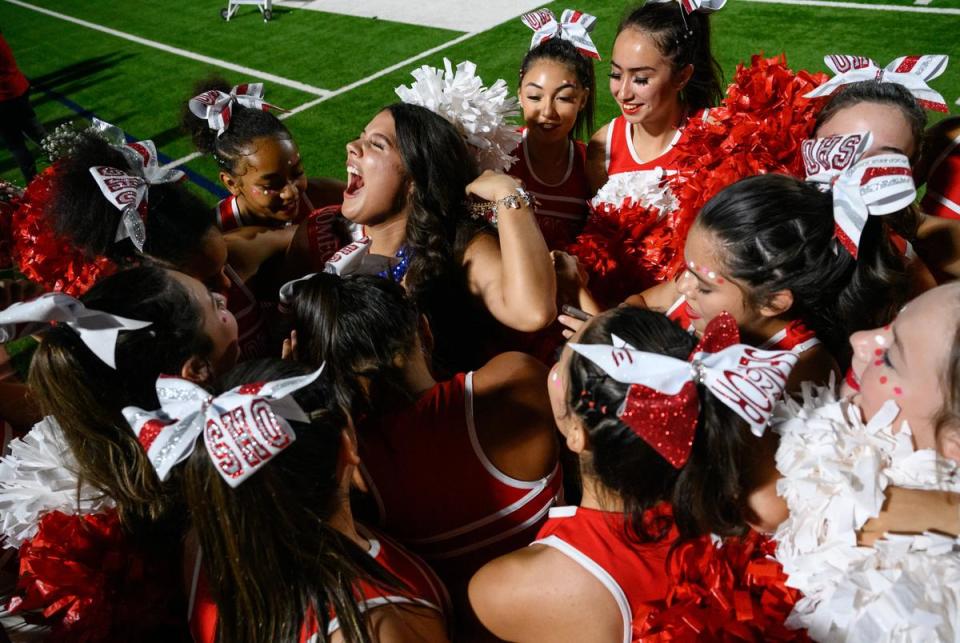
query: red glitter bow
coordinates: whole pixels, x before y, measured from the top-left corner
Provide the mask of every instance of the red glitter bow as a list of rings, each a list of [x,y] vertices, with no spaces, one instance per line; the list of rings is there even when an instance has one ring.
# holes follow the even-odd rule
[[[670,395],[640,384],[633,384],[629,387],[623,409],[619,416],[633,431],[676,468],[681,468],[689,458],[699,415],[700,405],[696,382],[692,379],[683,385],[679,393]],[[703,337],[688,357],[689,362],[699,353],[714,353],[739,343],[739,329],[734,319],[728,313],[723,313],[708,324]]]

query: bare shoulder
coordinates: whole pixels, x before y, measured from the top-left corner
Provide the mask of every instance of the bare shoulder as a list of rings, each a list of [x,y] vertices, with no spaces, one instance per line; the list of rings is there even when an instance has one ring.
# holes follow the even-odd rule
[[[369,611],[366,616],[367,625],[371,635],[371,640],[377,643],[446,643],[449,639],[447,635],[446,626],[440,612],[430,608],[405,604],[388,604]]]
[[[480,394],[496,390],[505,385],[512,386],[530,384],[537,386],[544,385],[547,369],[545,365],[530,355],[520,352],[508,352],[497,355],[474,373],[473,379],[475,393]]]
[[[492,561],[479,570],[470,582],[469,591],[470,602],[481,621],[489,630],[502,639],[524,643],[536,641],[579,642],[608,642],[622,639],[623,623],[616,601],[603,584],[576,562],[555,548],[542,545],[533,545]]]

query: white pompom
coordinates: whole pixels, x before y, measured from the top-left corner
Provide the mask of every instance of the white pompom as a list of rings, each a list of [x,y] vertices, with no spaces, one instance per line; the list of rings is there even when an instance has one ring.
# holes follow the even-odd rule
[[[424,65],[411,73],[415,80],[411,86],[398,86],[395,91],[403,102],[424,107],[443,117],[454,125],[472,148],[480,170],[507,171],[517,159],[512,155],[522,137],[516,126],[508,120],[520,113],[518,101],[509,95],[507,83],[500,78],[491,87],[484,87],[482,79],[476,75],[476,65],[469,61],[460,62],[454,71],[449,60],[445,58],[443,70]]]

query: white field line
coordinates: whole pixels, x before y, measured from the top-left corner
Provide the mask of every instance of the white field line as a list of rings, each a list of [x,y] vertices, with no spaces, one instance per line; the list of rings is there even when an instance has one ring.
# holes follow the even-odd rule
[[[350,83],[335,90],[329,91],[326,95],[313,99],[279,115],[280,120],[284,120],[330,99],[345,93],[404,67],[425,57],[461,42],[483,31],[467,33],[381,70],[366,77]],[[189,162],[203,155],[199,152],[195,152],[178,159],[166,165],[164,169],[173,168]]]
[[[821,7],[898,12],[955,15],[960,15],[960,9],[954,8],[944,8],[917,6],[885,5],[865,4],[850,2],[844,2],[828,0],[741,0],[747,2],[786,5],[811,6]]]
[[[155,41],[140,37],[30,4],[21,0],[5,0],[6,2],[56,18],[136,43],[172,54],[260,79],[318,96],[325,96],[329,94],[328,90],[258,70],[171,46]]]

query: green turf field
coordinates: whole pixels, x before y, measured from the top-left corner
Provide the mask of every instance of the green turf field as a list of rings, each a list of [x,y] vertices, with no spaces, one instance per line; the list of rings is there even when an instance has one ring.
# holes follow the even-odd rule
[[[90,0],[0,0],[0,26],[23,71],[34,82],[33,104],[48,130],[81,114],[92,114],[118,125],[135,137],[154,139],[161,153],[176,160],[193,152],[189,140],[178,129],[179,114],[196,79],[215,72],[234,82],[265,81],[267,101],[289,109],[304,108],[285,120],[299,144],[309,174],[344,176],[344,144],[358,133],[379,108],[395,100],[394,86],[410,82],[409,71],[422,64],[441,65],[443,57],[474,60],[488,84],[500,76],[515,84],[517,67],[530,41],[531,32],[516,19],[467,37],[462,32],[275,6],[273,21],[264,24],[253,7],[243,7],[231,22],[222,22],[217,13],[226,3],[209,0],[137,0],[133,2],[109,2]],[[960,114],[960,0],[934,0],[925,7],[950,13],[911,13],[729,0],[726,9],[713,16],[714,49],[728,80],[738,62],[755,53],[786,53],[791,66],[825,71],[821,58],[828,52],[867,55],[883,66],[897,56],[911,54],[950,54],[952,61],[945,74],[931,84],[945,96],[953,114]],[[593,37],[604,59],[597,68],[599,78],[598,125],[618,113],[603,81],[617,23],[628,4],[596,0],[580,0],[574,5],[561,2],[546,3],[557,14],[570,5],[599,17]],[[252,74],[228,70],[36,11],[23,4],[69,16],[118,32],[285,79],[289,87]],[[199,158],[186,163],[209,198],[216,176],[212,160]],[[9,153],[0,148],[0,177],[23,182]],[[853,1],[859,4],[914,6],[914,0]],[[397,64],[457,40],[451,45],[390,71]]]

